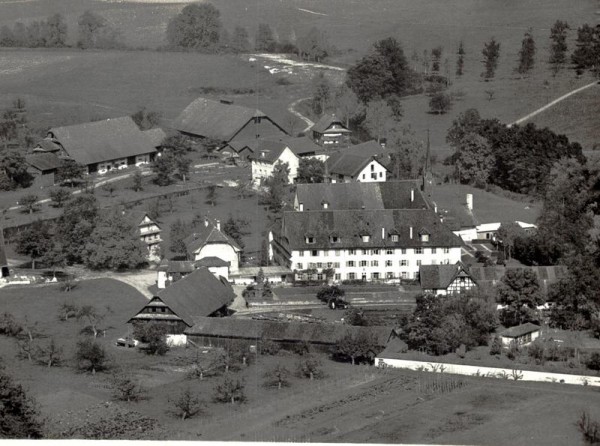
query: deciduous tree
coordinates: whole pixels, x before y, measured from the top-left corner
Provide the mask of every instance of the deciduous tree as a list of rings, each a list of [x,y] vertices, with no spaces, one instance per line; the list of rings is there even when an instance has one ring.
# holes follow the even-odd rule
[[[47,223],[38,220],[19,233],[16,245],[16,251],[21,254],[29,256],[32,261],[32,268],[35,269],[35,261],[45,256],[52,248],[52,238],[50,234],[50,229]]]
[[[236,26],[233,33],[230,46],[234,52],[242,53],[250,51],[251,47],[249,40],[249,36],[248,32],[245,28],[240,26]]]
[[[22,386],[14,382],[12,378],[6,373],[4,369],[0,368],[0,437],[14,439],[39,439],[44,437],[44,425],[35,401],[29,397]]]
[[[504,326],[512,326],[521,324],[527,322],[537,322],[539,319],[536,311],[536,307],[543,304],[545,300],[536,275],[530,268],[516,268],[514,269],[508,269],[502,278],[497,289],[498,299],[500,303],[507,306],[501,313],[500,317]]]
[[[325,162],[322,161],[316,158],[300,158],[296,181],[298,183],[321,183],[324,181],[325,169]]]
[[[259,23],[257,31],[255,38],[255,50],[264,52],[271,53],[275,51],[277,46],[277,41],[274,35],[273,31],[269,25],[265,23]]]
[[[381,138],[386,137],[388,133],[397,123],[395,115],[392,109],[385,100],[381,99],[370,101],[367,105],[364,124],[370,135],[377,140],[378,144],[381,140]]]
[[[534,67],[535,59],[536,48],[531,29],[529,29],[525,34],[519,54],[519,63],[516,71],[522,75],[527,73]]]
[[[78,341],[75,356],[77,362],[80,369],[88,371],[94,374],[98,371],[101,371],[106,369],[108,365],[108,358],[105,349],[94,339],[86,337]]]
[[[499,56],[500,56],[500,43],[493,38],[490,41],[486,42],[482,51],[484,58],[484,71],[481,75],[486,81],[494,78],[496,69],[497,69]]]
[[[568,31],[570,28],[567,22],[557,20],[552,27],[550,33],[550,38],[551,42],[550,49],[550,56],[549,60],[552,70],[555,74],[559,71],[566,61],[566,55],[568,48],[566,40]]]
[[[219,11],[216,7],[209,3],[193,3],[184,7],[180,13],[169,21],[166,34],[169,44],[175,47],[180,47],[194,49],[202,51],[211,52],[216,50],[222,31],[222,25]]]

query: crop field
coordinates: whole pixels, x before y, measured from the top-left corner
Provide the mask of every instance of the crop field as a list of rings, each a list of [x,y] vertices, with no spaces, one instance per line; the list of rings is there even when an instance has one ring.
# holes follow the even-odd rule
[[[15,358],[17,350],[14,339],[0,336],[0,354],[5,366],[38,402],[42,415],[47,417],[52,435],[91,431],[96,424],[107,426],[118,418],[136,420],[120,431],[120,438],[187,440],[399,443],[553,445],[578,444],[581,438],[574,423],[583,409],[596,418],[600,417],[600,393],[589,387],[458,376],[357,366],[332,361],[326,354],[316,354],[326,375],[323,379],[308,380],[295,376],[296,365],[303,357],[290,353],[250,357],[249,365],[229,372],[233,379],[240,379],[245,385],[246,403],[233,405],[213,402],[214,386],[223,378],[208,376],[201,380],[187,378],[193,360],[209,361],[213,351],[209,349],[173,349],[164,356],[149,356],[133,350],[116,347],[113,342],[127,331],[125,321],[146,301],[142,295],[129,286],[113,280],[101,279],[81,282],[72,292],[63,292],[56,285],[28,288],[9,287],[2,290],[3,309],[47,337],[53,337],[65,349],[63,366],[49,368]],[[73,319],[57,322],[58,307],[63,303],[111,305],[113,311],[105,323],[106,335],[98,339],[107,349],[113,368],[127,369],[146,390],[146,398],[136,403],[115,400],[110,371],[93,375],[76,371],[73,357],[74,345],[84,324]],[[173,400],[186,388],[197,394],[203,402],[203,411],[192,419],[183,420],[174,413]],[[278,364],[285,366],[291,373],[288,386],[279,390],[264,386],[264,373]],[[137,428],[145,425],[147,432]]]

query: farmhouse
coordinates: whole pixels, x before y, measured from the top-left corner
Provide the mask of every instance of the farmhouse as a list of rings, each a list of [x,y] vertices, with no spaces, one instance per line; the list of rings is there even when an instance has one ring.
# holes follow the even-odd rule
[[[169,327],[169,334],[182,334],[187,327],[192,327],[196,318],[215,316],[225,313],[228,305],[234,300],[235,294],[226,280],[217,278],[205,268],[199,268],[156,294],[141,310],[127,322],[132,323],[166,323]]]
[[[462,241],[443,225],[433,211],[426,209],[366,210],[335,210],[323,209],[318,211],[284,212],[280,225],[275,226],[270,235],[272,256],[274,261],[295,271],[297,280],[323,280],[326,269],[334,269],[334,280],[395,281],[402,279],[417,279],[420,265],[431,264],[454,264],[460,260]]]
[[[286,136],[287,132],[260,110],[233,104],[232,101],[224,100],[216,101],[204,98],[198,98],[186,107],[174,122],[173,127],[181,133],[190,136],[198,138],[208,138],[219,142],[219,148],[229,144],[233,148],[237,142],[249,141],[270,136]]]
[[[195,232],[184,240],[188,255],[191,260],[196,262],[206,258],[211,258],[215,257],[225,262],[229,263],[229,272],[236,272],[239,268],[241,248],[238,245],[232,238],[222,232],[220,223],[217,219],[215,226],[205,218],[204,224],[199,231]]]
[[[33,176],[34,180],[32,186],[38,188],[53,186],[55,183],[55,174],[57,170],[61,165],[61,159],[53,153],[35,153],[26,156],[26,161],[29,167],[28,172]]]
[[[297,175],[299,164],[299,158],[290,148],[280,142],[262,141],[258,150],[249,157],[251,161],[252,184],[259,185],[273,174],[277,165],[285,163],[289,167],[288,183],[293,183]]]
[[[415,181],[406,180],[404,181],[366,182],[297,184],[294,200],[294,210],[299,211],[308,211],[324,209],[338,210],[367,209],[379,210],[388,209],[429,209],[429,205]]]
[[[50,129],[45,139],[39,142],[34,149],[34,153],[53,153],[61,157],[68,157],[87,168],[88,173],[96,173],[103,174],[112,170],[122,169],[133,165],[137,166],[150,163],[156,154],[156,149],[150,139],[137,126],[129,116],[100,121]]]
[[[0,226],[0,278],[4,278],[9,276],[10,274],[6,253],[6,249],[4,239],[3,229]]]
[[[477,284],[466,267],[461,261],[453,265],[449,264],[435,265],[421,265],[419,269],[419,279],[421,287],[424,293],[430,293],[436,295],[447,295],[463,293],[477,287]]]
[[[319,121],[312,126],[310,130],[312,134],[313,139],[318,145],[330,148],[339,147],[348,147],[350,143],[350,135],[352,132],[345,126],[341,120],[334,115],[329,114],[325,114]]]
[[[129,217],[135,226],[137,234],[142,242],[147,246],[147,259],[150,261],[160,261],[160,244],[162,240],[160,235],[162,231],[159,225],[145,212],[135,213]]]
[[[298,344],[307,343],[314,347],[328,351],[340,339],[349,334],[356,336],[364,334],[373,336],[378,346],[385,347],[390,337],[391,329],[380,327],[361,327],[342,324],[333,324],[289,322],[235,318],[212,318],[200,317],[195,319],[193,327],[185,329],[185,334],[197,344],[207,346],[220,346],[231,340],[242,340],[254,343],[267,340],[277,343],[284,347],[291,347]]]
[[[326,164],[328,175],[328,180],[332,183],[353,182],[351,181],[364,182],[385,182],[387,179],[388,169],[374,156],[365,156],[342,152],[333,154],[327,159]]]
[[[503,347],[509,347],[512,342],[520,346],[526,346],[528,345],[540,336],[540,326],[531,323],[527,323],[506,329],[499,334]]]

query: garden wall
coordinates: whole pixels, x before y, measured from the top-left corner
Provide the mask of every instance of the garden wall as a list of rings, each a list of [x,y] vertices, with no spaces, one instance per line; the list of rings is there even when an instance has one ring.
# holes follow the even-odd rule
[[[531,371],[512,369],[443,363],[417,361],[376,357],[375,360],[376,367],[386,367],[401,368],[419,371],[439,372],[462,375],[473,376],[479,376],[493,378],[521,380],[528,381],[549,382],[581,385],[600,386],[600,376],[576,375]]]

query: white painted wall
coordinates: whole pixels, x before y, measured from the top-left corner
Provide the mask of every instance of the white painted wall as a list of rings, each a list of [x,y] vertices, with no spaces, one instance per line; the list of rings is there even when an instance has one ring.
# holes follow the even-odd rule
[[[299,159],[290,149],[286,147],[278,158],[274,163],[262,162],[258,159],[253,159],[251,163],[252,175],[252,183],[258,184],[265,179],[272,175],[276,165],[278,162],[287,164],[290,170],[288,178],[288,182],[292,184],[297,175],[299,164]]]
[[[453,231],[454,234],[462,238],[463,241],[468,242],[477,239],[478,235],[477,231],[475,227],[471,228],[469,228],[456,231]]]
[[[186,346],[187,344],[187,336],[184,334],[169,334],[167,335],[166,336],[166,342],[169,347],[173,347]]]
[[[513,373],[513,369],[486,367],[444,363],[418,361],[412,360],[391,359],[382,357],[375,357],[375,363],[377,367],[388,367],[428,371],[433,372],[435,368],[439,373],[441,365],[444,368],[443,373],[473,376],[480,376],[494,378],[502,378],[502,375],[508,375],[510,380]],[[530,381],[563,383],[581,385],[600,386],[600,376],[576,375],[531,371],[519,370],[515,370],[515,373],[522,377],[518,380]]]
[[[208,269],[215,277],[220,278],[218,277],[223,277],[227,280],[229,280],[229,269],[226,265],[221,267],[209,267]]]
[[[310,263],[321,263],[322,267],[316,266],[318,270],[331,267],[335,269],[335,273],[341,275],[336,281],[350,279],[349,274],[354,273],[356,279],[362,279],[363,273],[367,275],[367,280],[372,280],[373,273],[379,273],[379,280],[386,279],[387,273],[392,273],[395,278],[400,277],[410,279],[416,278],[419,270],[418,260],[422,265],[433,264],[456,264],[461,258],[461,247],[447,248],[447,252],[442,248],[427,247],[422,249],[422,254],[417,254],[413,248],[407,248],[403,252],[401,248],[390,249],[392,254],[388,254],[386,249],[379,249],[379,253],[373,249],[368,249],[366,254],[360,249],[355,249],[352,255],[349,249],[317,250],[318,256],[312,256],[312,249],[292,251],[291,260],[291,270],[308,269]],[[354,266],[347,265],[348,261],[354,261]],[[361,262],[367,262],[366,266],[361,266]],[[404,266],[401,261],[407,262]],[[339,266],[334,265],[339,262]]]
[[[208,257],[217,257],[225,261],[230,262],[230,272],[236,272],[239,268],[239,261],[238,254],[234,248],[230,245],[225,243],[211,243],[202,247],[199,252],[195,253],[194,261],[196,261]]]
[[[359,182],[382,182],[386,181],[387,177],[387,170],[377,161],[373,160],[356,176],[355,180]]]
[[[503,347],[510,347],[511,343],[512,342],[516,340],[518,345],[521,346],[528,346],[540,336],[540,331],[536,331],[531,333],[531,341],[525,343],[523,338],[521,338],[517,340],[515,338],[500,336],[501,341]]]

